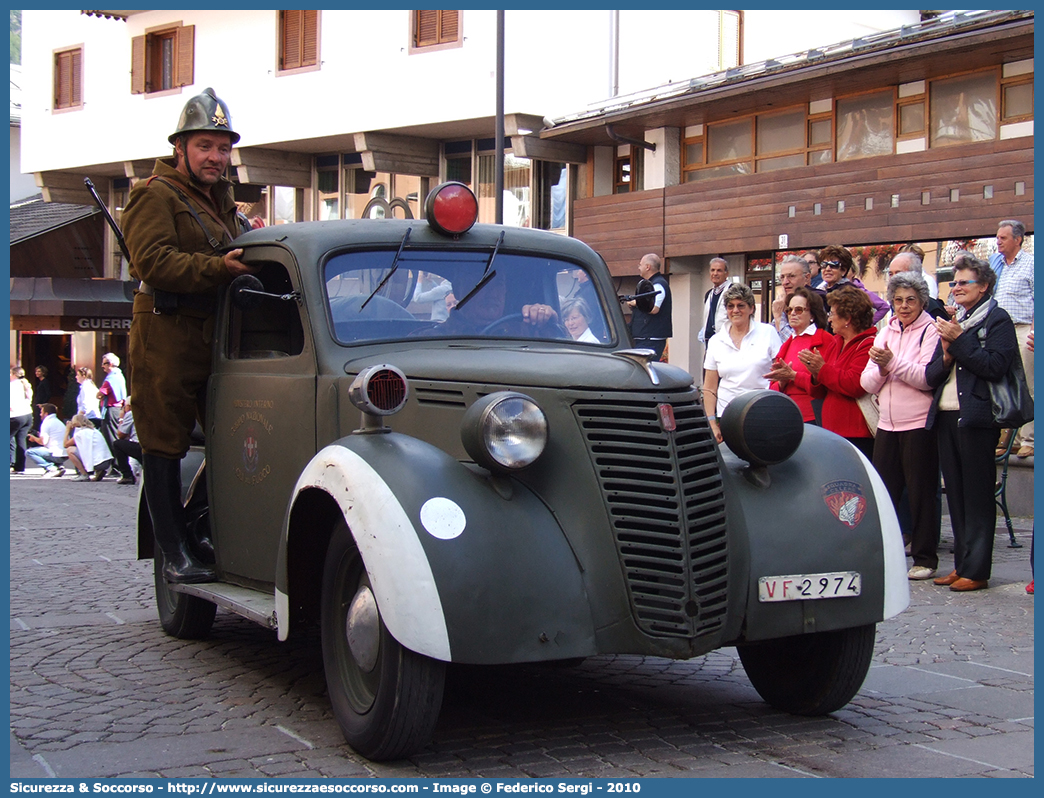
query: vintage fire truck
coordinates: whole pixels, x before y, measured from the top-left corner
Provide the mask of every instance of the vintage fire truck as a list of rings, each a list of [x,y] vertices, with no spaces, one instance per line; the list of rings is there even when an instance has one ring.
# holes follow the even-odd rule
[[[600,255],[576,239],[537,230],[476,224],[478,202],[464,185],[447,182],[429,193],[424,219],[327,221],[274,226],[246,233],[234,243],[258,272],[230,286],[218,313],[205,438],[184,460],[183,487],[194,546],[214,559],[219,582],[170,585],[155,568],[161,627],[176,638],[207,636],[218,606],[265,625],[279,638],[318,623],[330,701],[348,744],[371,760],[400,758],[424,748],[437,724],[447,663],[482,665],[562,660],[623,653],[685,659],[735,645],[752,684],[767,702],[790,713],[821,714],[843,707],[861,687],[871,660],[877,623],[902,611],[910,601],[901,535],[887,493],[870,463],[842,438],[803,423],[794,403],[778,392],[753,392],[731,403],[721,422],[726,445],[716,446],[691,375],[633,347],[612,279]],[[138,513],[139,557],[159,559],[145,505]]]

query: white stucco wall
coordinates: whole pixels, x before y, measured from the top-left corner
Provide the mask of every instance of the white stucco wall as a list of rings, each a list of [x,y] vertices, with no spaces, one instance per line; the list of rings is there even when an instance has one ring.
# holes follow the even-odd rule
[[[40,191],[36,186],[33,175],[20,174],[20,150],[21,132],[19,127],[12,125],[10,129],[10,165],[9,169],[10,183],[10,201],[12,202],[32,196]]]

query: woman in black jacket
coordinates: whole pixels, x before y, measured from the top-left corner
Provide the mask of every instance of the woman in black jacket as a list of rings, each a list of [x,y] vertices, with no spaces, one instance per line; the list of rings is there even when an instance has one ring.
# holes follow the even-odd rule
[[[935,319],[941,340],[926,371],[927,383],[936,390],[926,427],[936,425],[940,465],[945,483],[954,537],[955,571],[934,580],[936,585],[948,585],[953,592],[988,588],[996,524],[995,485],[995,450],[1000,430],[994,422],[988,384],[1002,379],[1011,367],[1013,357],[1019,357],[1015,328],[1008,314],[990,297],[997,277],[988,264],[964,253],[955,260],[954,281],[950,282],[952,296],[960,307],[955,321]]]

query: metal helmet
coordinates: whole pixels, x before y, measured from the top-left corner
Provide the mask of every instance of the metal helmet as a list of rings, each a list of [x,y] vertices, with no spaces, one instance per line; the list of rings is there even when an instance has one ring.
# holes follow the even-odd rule
[[[206,131],[224,132],[230,134],[232,144],[236,144],[241,136],[232,129],[230,116],[227,105],[216,96],[213,89],[208,87],[200,94],[188,100],[182,111],[176,131],[168,137],[168,141],[173,145],[177,137],[187,132]]]

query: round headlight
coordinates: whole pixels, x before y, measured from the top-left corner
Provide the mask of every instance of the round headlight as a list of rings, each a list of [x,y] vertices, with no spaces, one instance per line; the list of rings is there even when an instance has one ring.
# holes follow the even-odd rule
[[[548,436],[547,417],[533,399],[518,392],[498,392],[482,398],[469,408],[462,423],[461,437],[465,449],[475,462],[488,469],[496,471],[511,471],[525,468],[537,460],[544,450]]]

